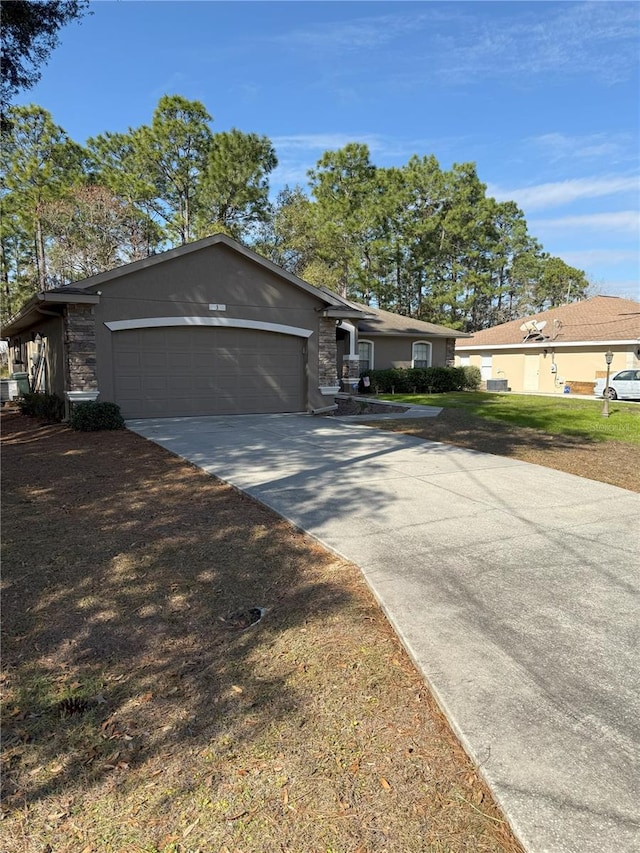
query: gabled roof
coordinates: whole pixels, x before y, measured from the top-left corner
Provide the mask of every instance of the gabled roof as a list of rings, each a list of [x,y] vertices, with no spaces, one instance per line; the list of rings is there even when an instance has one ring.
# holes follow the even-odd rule
[[[324,303],[326,315],[341,318],[357,319],[368,314],[367,306],[356,306],[329,290],[313,286],[224,234],[218,234],[97,274],[81,281],[76,281],[64,286],[36,294],[1,330],[2,337],[8,337],[17,334],[30,327],[40,318],[38,308],[43,302],[60,303],[99,302],[99,290],[113,281],[137,271],[217,245],[223,245],[290,283],[312,295]]]
[[[465,338],[469,337],[468,333],[461,332],[451,328],[411,318],[377,308],[362,306],[370,316],[358,320],[358,328],[360,336],[367,335],[409,335],[414,336],[456,338]]]
[[[564,305],[499,325],[476,333],[456,347],[459,351],[469,348],[488,348],[504,346],[514,347],[518,345],[539,347],[584,342],[635,342],[640,340],[640,303],[632,300],[609,296],[597,296],[590,299]],[[540,330],[538,334],[533,334],[522,328],[525,323],[532,324],[531,328]]]
[[[55,289],[60,292],[85,291],[95,287],[101,287],[113,280],[130,274],[141,269],[145,269],[216,245],[223,245],[273,273],[326,302],[332,307],[345,307],[346,302],[337,295],[323,288],[318,288],[280,267],[266,258],[224,234],[219,233],[166,251],[98,274],[84,280],[74,282],[70,285]]]

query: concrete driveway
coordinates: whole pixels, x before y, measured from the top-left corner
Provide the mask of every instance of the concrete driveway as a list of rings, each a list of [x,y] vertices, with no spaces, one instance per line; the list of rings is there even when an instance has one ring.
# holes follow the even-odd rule
[[[248,493],[359,566],[473,760],[477,763],[526,849],[532,853],[627,853],[640,850],[640,761],[639,607],[640,496],[628,491],[526,463],[372,429],[359,423],[300,415],[269,415],[129,421],[128,427]]]

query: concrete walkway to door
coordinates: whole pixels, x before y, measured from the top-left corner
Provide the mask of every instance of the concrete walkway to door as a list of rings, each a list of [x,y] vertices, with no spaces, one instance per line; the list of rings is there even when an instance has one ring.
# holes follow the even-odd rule
[[[128,427],[250,494],[361,567],[364,575],[472,758],[477,763],[522,843],[530,853],[629,853],[640,849],[640,827],[638,822],[640,715],[638,588],[640,496],[618,488],[522,462],[377,430],[352,422],[301,415],[258,415],[130,421]]]

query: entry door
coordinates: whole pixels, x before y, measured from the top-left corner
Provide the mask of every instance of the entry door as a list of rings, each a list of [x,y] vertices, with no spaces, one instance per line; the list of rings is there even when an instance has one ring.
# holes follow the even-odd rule
[[[526,353],[524,356],[524,366],[523,391],[528,392],[535,392],[539,390],[539,354],[535,353]]]
[[[483,382],[492,378],[492,354],[481,354],[481,378]]]

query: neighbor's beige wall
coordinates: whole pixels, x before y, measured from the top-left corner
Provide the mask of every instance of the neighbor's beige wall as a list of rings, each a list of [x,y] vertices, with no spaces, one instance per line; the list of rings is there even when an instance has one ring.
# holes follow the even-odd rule
[[[610,348],[614,355],[611,367],[611,373],[640,364],[632,346],[609,347],[603,345],[598,347],[548,348],[546,357],[543,350],[512,350],[492,353],[491,379],[508,379],[509,386],[514,393],[524,393],[525,367],[525,352],[528,359],[533,359],[530,365],[530,378],[536,377],[536,387],[527,389],[534,392],[563,394],[565,384],[572,382],[594,383],[598,377],[606,372],[605,352]],[[481,353],[469,353],[469,364],[481,367]],[[456,352],[456,364],[460,365],[462,352]],[[552,373],[552,366],[555,362],[556,372]]]

